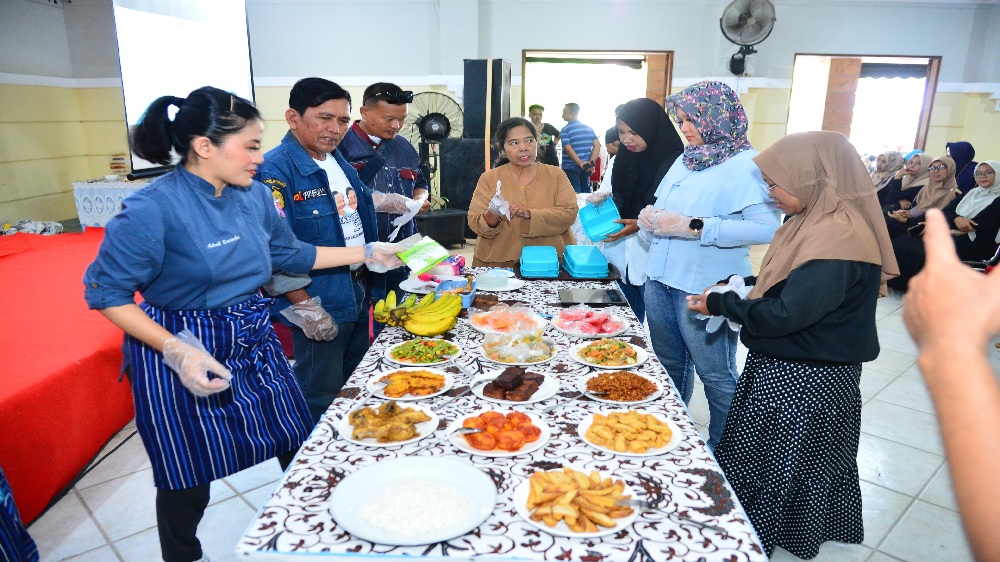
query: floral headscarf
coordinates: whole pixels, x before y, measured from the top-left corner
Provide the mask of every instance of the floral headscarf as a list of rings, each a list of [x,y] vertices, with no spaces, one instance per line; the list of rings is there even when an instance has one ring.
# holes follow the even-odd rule
[[[684,148],[683,162],[689,170],[701,170],[721,163],[738,153],[753,148],[747,138],[748,121],[743,107],[734,91],[724,83],[716,81],[705,81],[693,85],[667,98],[667,109],[675,119],[678,108],[684,111],[695,125],[704,142],[702,145],[689,145]]]

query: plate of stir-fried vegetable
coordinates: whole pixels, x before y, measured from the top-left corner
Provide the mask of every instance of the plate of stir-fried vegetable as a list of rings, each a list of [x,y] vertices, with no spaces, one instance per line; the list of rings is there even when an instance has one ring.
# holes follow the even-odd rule
[[[610,369],[625,369],[640,365],[648,359],[648,353],[642,349],[622,340],[609,338],[602,339],[578,344],[569,349],[569,354],[572,359],[586,365],[603,367]]]
[[[461,348],[454,343],[440,339],[416,338],[387,349],[383,357],[392,362],[403,365],[417,365],[428,366],[446,363],[452,360],[461,353]]]

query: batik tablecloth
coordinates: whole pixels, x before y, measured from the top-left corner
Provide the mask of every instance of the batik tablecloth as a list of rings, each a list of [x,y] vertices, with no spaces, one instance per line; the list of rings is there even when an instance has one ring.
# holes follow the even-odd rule
[[[385,448],[367,448],[341,439],[335,428],[344,415],[369,396],[364,383],[378,372],[399,368],[384,359],[385,350],[412,337],[399,327],[384,330],[295,459],[236,547],[238,552],[259,559],[302,560],[315,555],[345,558],[406,556],[452,560],[549,560],[591,562],[620,562],[682,560],[757,561],[766,558],[740,504],[653,353],[644,330],[627,306],[605,309],[630,320],[629,331],[620,337],[651,352],[648,362],[633,370],[656,379],[666,392],[653,402],[631,407],[667,416],[679,426],[685,439],[675,449],[656,457],[615,456],[587,445],[577,434],[577,425],[593,412],[610,407],[577,395],[579,378],[600,369],[578,364],[565,354],[569,347],[584,340],[548,328],[547,334],[557,343],[558,358],[529,370],[557,375],[562,387],[554,398],[515,409],[536,413],[560,400],[569,402],[547,414],[540,414],[553,431],[549,442],[534,452],[510,458],[493,458],[463,453],[446,439],[444,428],[458,417],[503,406],[467,394],[435,410],[441,420],[436,432],[416,443]],[[401,547],[377,544],[358,539],[338,527],[329,510],[329,498],[334,487],[347,475],[381,460],[411,455],[446,456],[471,464],[490,476],[499,493],[494,513],[474,531],[455,539],[430,545]],[[555,537],[529,524],[517,514],[512,499],[513,490],[536,470],[554,469],[565,464],[608,473],[627,482],[642,498],[658,501],[659,511],[641,511],[633,524],[616,534],[590,539]],[[456,384],[445,394],[418,402],[432,409],[468,389],[469,376],[504,368],[485,359],[478,349],[484,337],[461,319],[455,329],[441,337],[460,345],[463,351],[457,360],[468,374],[453,366],[442,367],[455,375]],[[529,304],[536,313],[551,315],[559,310],[558,288],[610,288],[597,282],[532,281],[519,291],[497,294],[502,301],[517,300]],[[688,523],[676,514],[716,526],[724,532]]]

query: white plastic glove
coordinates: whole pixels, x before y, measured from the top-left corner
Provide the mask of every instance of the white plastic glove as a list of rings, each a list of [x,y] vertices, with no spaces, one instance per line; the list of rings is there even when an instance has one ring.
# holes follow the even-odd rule
[[[180,378],[183,385],[194,395],[204,397],[230,388],[231,372],[208,353],[201,341],[190,331],[186,329],[166,340],[163,345],[163,358],[165,364],[176,372]],[[210,380],[208,376],[209,371],[219,377]]]
[[[661,236],[671,236],[690,239],[697,238],[690,230],[689,226],[691,218],[670,210],[658,209],[652,206],[647,206],[638,214],[638,226],[642,229],[650,231],[654,234]]]
[[[410,199],[400,195],[403,200],[403,205],[404,209],[399,217],[398,216],[390,222],[395,228],[390,234],[388,239],[395,239],[403,225],[407,224],[418,214],[427,198],[426,194],[414,199]],[[387,194],[390,195],[397,195],[399,194]],[[395,211],[388,211],[394,213]]]
[[[501,183],[498,179],[496,193],[489,203],[488,210],[489,211],[499,216],[505,216],[509,221],[511,218],[510,208],[508,203],[501,193]]]
[[[338,334],[339,330],[337,324],[322,306],[321,298],[317,296],[299,303],[294,303],[290,306],[280,311],[282,315],[295,325],[302,329],[307,338],[316,341],[332,341]]]
[[[403,195],[395,193],[386,193],[375,191],[372,194],[375,211],[379,212],[395,214],[402,214],[406,213],[409,207],[408,203],[412,202],[413,200]]]
[[[586,199],[586,203],[594,205],[599,205],[604,202],[607,198],[611,196],[611,192],[609,191],[599,190],[592,193]]]
[[[405,248],[399,244],[379,242],[370,242],[365,245],[365,258],[364,262],[370,271],[377,273],[383,273],[401,267],[405,265],[396,254],[403,251]]]
[[[752,288],[751,286],[746,286],[743,278],[737,275],[730,276],[726,285],[716,285],[708,289],[705,294],[715,293],[734,292],[741,298],[745,298]],[[716,332],[723,324],[725,321],[730,329],[738,332],[741,328],[740,324],[723,316],[709,316],[698,313],[695,317],[700,320],[708,319],[706,326],[706,331],[710,333]]]

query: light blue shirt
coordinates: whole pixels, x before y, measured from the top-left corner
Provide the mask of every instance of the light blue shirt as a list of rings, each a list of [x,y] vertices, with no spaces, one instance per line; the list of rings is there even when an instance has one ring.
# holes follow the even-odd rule
[[[645,272],[649,278],[685,292],[699,294],[707,287],[731,275],[750,276],[752,272],[749,257],[749,245],[770,243],[780,223],[781,213],[769,196],[759,169],[751,159],[759,152],[747,149],[720,164],[698,171],[688,170],[679,156],[657,188],[655,208],[672,210],[686,216],[703,218],[704,226],[700,239],[650,235],[647,231],[640,231],[651,243]]]

